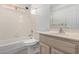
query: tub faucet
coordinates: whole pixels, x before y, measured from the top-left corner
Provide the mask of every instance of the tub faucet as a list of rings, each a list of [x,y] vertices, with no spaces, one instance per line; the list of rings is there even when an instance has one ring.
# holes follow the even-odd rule
[[[31,30],[29,35],[28,35],[31,40],[33,37],[33,30]]]

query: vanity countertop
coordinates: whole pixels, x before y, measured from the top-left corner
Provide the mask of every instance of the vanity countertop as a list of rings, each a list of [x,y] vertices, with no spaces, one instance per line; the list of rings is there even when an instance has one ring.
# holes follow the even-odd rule
[[[44,34],[45,35],[57,37],[64,38],[76,41],[79,41],[79,33],[68,33],[70,32],[63,33],[59,33],[56,31],[49,31],[47,32],[39,32],[40,34]]]

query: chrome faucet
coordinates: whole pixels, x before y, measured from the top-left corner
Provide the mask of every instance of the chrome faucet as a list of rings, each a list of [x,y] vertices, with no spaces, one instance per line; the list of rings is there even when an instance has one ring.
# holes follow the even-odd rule
[[[59,33],[65,33],[63,27],[64,23],[63,25],[62,23],[59,29]]]
[[[62,27],[60,27],[59,32],[60,33],[65,33]]]
[[[33,30],[31,30],[29,35],[28,35],[30,39],[33,39]]]

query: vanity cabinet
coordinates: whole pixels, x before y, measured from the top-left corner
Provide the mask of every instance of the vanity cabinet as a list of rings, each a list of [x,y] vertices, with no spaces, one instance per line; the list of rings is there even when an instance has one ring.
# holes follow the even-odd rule
[[[77,41],[66,38],[58,37],[51,35],[44,34],[40,33],[40,42],[42,42],[41,47],[42,47],[41,50],[41,54],[42,52],[44,53],[48,52],[46,53],[57,54],[78,54],[79,52],[79,42]]]
[[[43,54],[50,54],[50,47],[47,45],[41,42],[40,45],[40,53]]]
[[[65,54],[61,51],[56,49],[51,47],[51,54]]]

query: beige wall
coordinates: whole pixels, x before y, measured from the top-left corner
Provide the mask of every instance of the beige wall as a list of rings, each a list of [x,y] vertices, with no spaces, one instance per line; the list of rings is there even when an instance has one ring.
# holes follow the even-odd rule
[[[22,12],[18,12],[13,10],[11,10],[4,8],[0,7],[0,40],[13,39],[11,38],[21,37],[26,35],[27,36],[30,32],[31,28],[33,28],[31,21],[35,19],[31,19],[31,16],[29,11],[24,12],[26,13]]]

